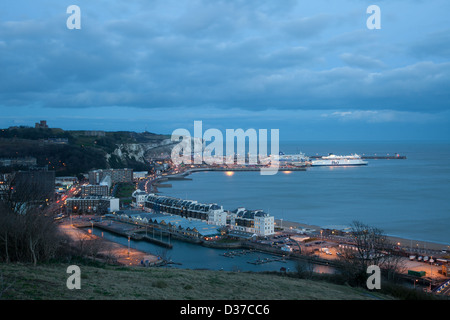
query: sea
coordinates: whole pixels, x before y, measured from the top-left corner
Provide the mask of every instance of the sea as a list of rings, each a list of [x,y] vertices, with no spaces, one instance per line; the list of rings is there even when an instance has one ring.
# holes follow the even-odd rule
[[[280,143],[280,150],[286,154],[304,153],[309,156],[334,154],[339,155],[357,154],[371,156],[382,156],[400,154],[407,159],[388,159],[367,160],[369,165],[350,167],[311,167],[304,171],[280,172],[274,175],[262,175],[258,172],[236,172],[232,174],[223,172],[200,172],[191,174],[188,180],[172,180],[172,188],[160,188],[161,194],[206,203],[215,203],[222,206],[227,210],[233,210],[239,207],[250,209],[261,209],[279,219],[323,227],[345,229],[355,220],[380,229],[387,235],[413,240],[435,242],[446,246],[450,244],[450,142],[430,141],[383,141],[351,142],[289,141]]]

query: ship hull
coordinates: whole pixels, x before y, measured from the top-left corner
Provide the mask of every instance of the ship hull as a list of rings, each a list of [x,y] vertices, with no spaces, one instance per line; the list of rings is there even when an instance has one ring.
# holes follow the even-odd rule
[[[341,159],[337,160],[316,160],[311,162],[311,166],[357,166],[366,165],[369,163],[368,162],[360,160],[352,160]]]

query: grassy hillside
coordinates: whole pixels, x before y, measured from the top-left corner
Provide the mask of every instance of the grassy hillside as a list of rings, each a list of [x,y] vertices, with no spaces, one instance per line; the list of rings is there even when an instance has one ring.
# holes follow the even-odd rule
[[[69,300],[73,299],[88,300],[104,300],[108,299],[121,300],[132,300],[136,299],[159,300],[165,299],[174,300],[290,300],[362,300],[382,298],[387,297],[360,289],[332,284],[326,282],[292,278],[280,275],[236,272],[134,267],[127,267],[100,265],[96,266],[79,265],[81,269],[81,290],[69,290],[66,286],[66,282],[69,275],[65,272],[69,264],[48,264],[35,267],[22,264],[0,264],[0,275],[3,279],[3,286],[0,280],[0,295],[3,291],[3,299],[38,299],[51,300],[56,299]]]

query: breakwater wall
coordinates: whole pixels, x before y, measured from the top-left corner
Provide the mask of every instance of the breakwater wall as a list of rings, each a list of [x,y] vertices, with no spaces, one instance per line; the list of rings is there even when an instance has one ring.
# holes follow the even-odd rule
[[[396,155],[391,156],[389,155],[376,155],[368,156],[364,155],[360,157],[362,158],[360,159],[375,159],[373,160],[380,159],[406,159],[406,156]],[[308,158],[313,159],[320,159],[324,157],[325,156],[312,155],[314,156],[308,156]]]
[[[147,235],[140,234],[145,231],[143,230],[129,230],[116,226],[99,223],[94,223],[94,227],[98,228],[99,229],[104,230],[117,235],[125,237],[130,237],[130,239],[137,240],[142,240],[150,242],[164,247],[171,248],[173,247],[173,245],[169,243],[162,240],[156,239]]]

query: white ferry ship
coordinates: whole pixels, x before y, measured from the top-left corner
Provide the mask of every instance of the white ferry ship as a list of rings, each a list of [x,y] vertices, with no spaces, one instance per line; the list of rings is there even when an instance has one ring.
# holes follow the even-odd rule
[[[289,154],[287,155],[282,152],[280,152],[279,155],[278,160],[279,158],[280,163],[284,163],[288,164],[295,163],[303,163],[309,160],[309,158],[303,153],[293,154]]]
[[[280,152],[278,158],[278,159],[280,166],[305,166],[307,162],[309,159],[304,153],[292,154],[285,154],[282,152]]]
[[[311,166],[349,166],[362,165],[366,165],[369,163],[366,161],[362,160],[360,156],[356,154],[348,155],[344,156],[340,156],[332,154],[327,155],[329,156],[325,156],[319,159],[311,161]]]
[[[309,160],[309,159],[304,153],[292,154],[284,154],[283,152],[279,152],[278,156],[271,155],[267,157],[264,161],[269,161],[269,162],[275,159],[275,160],[279,161],[279,165],[282,167],[287,166],[306,166]]]

